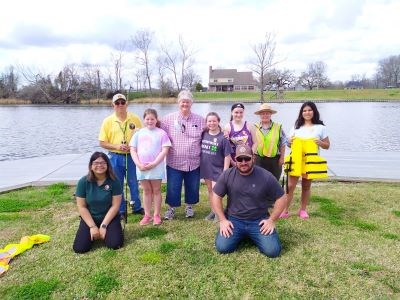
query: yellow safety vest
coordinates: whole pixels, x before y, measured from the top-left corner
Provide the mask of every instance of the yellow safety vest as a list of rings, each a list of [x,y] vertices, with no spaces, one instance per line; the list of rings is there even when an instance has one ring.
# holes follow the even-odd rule
[[[265,136],[262,131],[262,127],[261,123],[254,124],[256,128],[256,136],[257,150],[257,154],[261,157],[273,157],[277,156],[281,125],[274,122],[272,122],[272,125],[268,133]]]

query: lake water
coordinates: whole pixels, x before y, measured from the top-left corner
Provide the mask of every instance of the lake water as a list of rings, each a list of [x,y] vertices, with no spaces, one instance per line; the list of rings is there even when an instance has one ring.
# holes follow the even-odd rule
[[[101,123],[104,118],[113,112],[112,107],[106,106],[39,106],[23,105],[25,106],[0,106],[0,161],[42,156],[72,153],[84,153],[98,150],[98,134]],[[317,103],[321,118],[327,127],[331,144],[331,149],[337,151],[362,152],[373,152],[383,156],[386,151],[400,151],[400,102],[357,102],[351,103],[335,102],[333,103]],[[279,112],[273,116],[273,120],[282,123],[284,129],[287,133],[293,125],[299,111],[301,103],[272,103],[272,106]],[[206,116],[207,112],[214,111],[220,115],[222,125],[229,121],[231,104],[213,103],[194,103],[192,109],[196,113]],[[149,107],[155,108],[161,116],[177,110],[177,104],[130,104],[129,110],[142,117],[143,111]],[[258,103],[245,104],[245,119],[251,122],[257,121],[258,117],[253,113],[259,107]]]

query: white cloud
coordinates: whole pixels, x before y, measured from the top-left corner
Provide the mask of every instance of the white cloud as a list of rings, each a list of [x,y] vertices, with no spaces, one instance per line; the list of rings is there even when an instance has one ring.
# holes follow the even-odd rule
[[[249,70],[248,60],[252,56],[250,45],[260,41],[266,32],[276,33],[276,58],[282,62],[276,67],[292,69],[298,74],[311,62],[321,60],[327,63],[330,80],[348,80],[352,74],[365,74],[371,77],[375,71],[377,62],[382,58],[399,54],[400,42],[397,38],[397,15],[400,10],[400,1],[378,0],[350,0],[297,1],[293,0],[277,1],[227,1],[193,1],[165,0],[131,1],[125,0],[106,1],[102,0],[94,1],[44,1],[15,0],[4,3],[0,14],[0,70],[10,65],[21,64],[57,72],[66,64],[88,62],[102,65],[110,63],[110,55],[118,44],[134,35],[138,29],[147,28],[154,32],[158,41],[177,43],[179,34],[196,50],[196,70],[201,76],[205,84],[208,79],[208,66]],[[133,57],[130,57],[126,65],[133,65]]]

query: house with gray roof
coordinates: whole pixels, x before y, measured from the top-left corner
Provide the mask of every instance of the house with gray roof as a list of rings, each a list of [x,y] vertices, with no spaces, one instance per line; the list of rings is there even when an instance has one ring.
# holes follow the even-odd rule
[[[209,91],[245,91],[253,91],[258,90],[258,85],[257,81],[253,77],[252,72],[238,72],[237,69],[212,69],[212,65],[209,68]]]

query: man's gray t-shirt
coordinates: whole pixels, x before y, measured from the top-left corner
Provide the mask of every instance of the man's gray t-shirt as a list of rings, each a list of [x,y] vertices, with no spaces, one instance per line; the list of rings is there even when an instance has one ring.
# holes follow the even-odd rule
[[[213,189],[214,192],[221,197],[227,196],[227,206],[226,210],[227,214],[235,217],[239,219],[253,220],[262,218],[269,217],[268,208],[272,207],[276,200],[284,195],[284,192],[276,178],[268,171],[255,165],[253,171],[250,175],[245,176],[240,174],[239,170],[235,167],[224,171],[216,183]]]

